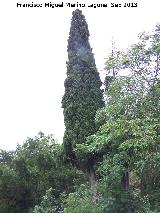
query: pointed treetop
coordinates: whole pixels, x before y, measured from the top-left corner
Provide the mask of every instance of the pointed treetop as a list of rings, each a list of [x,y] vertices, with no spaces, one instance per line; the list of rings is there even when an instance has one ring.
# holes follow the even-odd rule
[[[89,38],[89,34],[88,25],[86,21],[85,16],[83,15],[81,10],[77,9],[76,10],[72,12],[72,16],[71,25],[69,36],[68,43],[68,51],[77,51],[82,47],[89,48],[90,50]]]

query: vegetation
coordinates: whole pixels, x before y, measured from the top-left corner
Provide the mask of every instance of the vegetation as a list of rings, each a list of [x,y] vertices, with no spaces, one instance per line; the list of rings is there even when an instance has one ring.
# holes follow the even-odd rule
[[[65,93],[63,97],[62,104],[64,111],[64,118],[66,127],[63,144],[56,143],[52,135],[45,136],[41,131],[35,138],[29,138],[13,152],[1,150],[0,155],[0,212],[9,213],[26,213],[130,213],[160,213],[160,108],[160,81],[159,77],[160,65],[160,24],[156,26],[153,32],[149,33],[144,32],[139,35],[139,42],[122,51],[116,50],[112,51],[105,63],[106,76],[105,83],[105,105],[102,97],[101,82],[96,68],[92,51],[89,42],[89,33],[87,24],[80,10],[75,10],[73,14],[68,44],[67,77],[65,81]],[[123,71],[127,71],[128,75],[124,76]]]
[[[86,138],[94,133],[97,129],[95,122],[95,117],[96,111],[104,105],[103,98],[103,94],[100,88],[101,86],[101,81],[99,75],[97,71],[93,54],[89,42],[89,33],[87,24],[85,18],[80,10],[77,10],[73,12],[69,37],[68,42],[68,52],[67,73],[67,77],[65,81],[65,93],[62,100],[62,106],[64,109],[64,120],[66,129],[64,136],[64,144],[66,155],[71,163],[79,168],[90,178],[93,163],[91,158],[81,159],[76,155],[75,148],[79,145],[85,144]]]
[[[52,187],[52,195],[54,196],[54,200],[57,209],[61,209],[61,200],[60,195],[63,193],[70,193],[74,191],[78,183],[83,183],[84,179],[82,174],[64,163],[63,158],[63,150],[61,145],[56,143],[52,135],[46,136],[42,133],[40,133],[34,138],[28,138],[22,146],[18,146],[15,152],[9,152],[1,150],[0,155],[0,212],[11,212],[15,213],[28,212],[33,212],[34,206],[40,204],[44,204],[43,199],[43,195],[50,193],[48,190]]]

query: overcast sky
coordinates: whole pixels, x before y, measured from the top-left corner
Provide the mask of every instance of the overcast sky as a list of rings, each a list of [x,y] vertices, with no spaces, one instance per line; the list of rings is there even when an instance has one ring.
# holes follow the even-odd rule
[[[61,144],[64,130],[63,117],[63,112],[61,108],[61,101],[64,90],[64,82],[66,75],[66,65],[67,55],[66,50],[72,12],[75,8],[69,8],[65,6],[62,8],[45,8],[44,3],[49,2],[56,3],[62,3],[62,1],[50,1],[38,0],[32,2],[34,3],[43,3],[42,8],[17,8],[17,3],[32,3],[30,0],[1,0],[0,5],[0,149],[15,149],[17,144],[22,144],[27,137],[34,137],[40,130],[46,134],[54,134]],[[113,36],[117,47],[121,48],[125,48],[136,41],[138,33],[144,30],[152,30],[156,24],[160,21],[160,0],[135,0],[134,3],[138,3],[138,7],[132,8],[123,7],[124,2],[133,2],[128,0],[111,0],[94,1],[75,1],[80,3],[108,3],[108,8],[80,8],[85,16],[89,26],[90,35],[90,42],[93,49],[98,70],[103,70],[105,59],[111,48],[111,41]],[[109,7],[111,3],[122,3],[122,7],[114,8]],[[65,1],[69,3],[74,1]]]

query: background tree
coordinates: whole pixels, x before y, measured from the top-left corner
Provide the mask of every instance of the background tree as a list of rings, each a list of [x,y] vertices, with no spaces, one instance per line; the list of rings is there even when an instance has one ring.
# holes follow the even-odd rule
[[[97,183],[98,198],[95,209],[99,213],[99,207],[101,212],[118,213],[155,212],[159,212],[160,207],[159,192],[159,182],[158,178],[159,174],[160,145],[159,147],[160,131],[160,101],[159,68],[157,71],[157,57],[160,45],[153,40],[156,36],[156,41],[158,40],[158,32],[157,30],[150,34],[144,33],[139,36],[139,42],[130,47],[119,54],[120,57],[116,60],[116,65],[121,72],[126,68],[128,72],[128,76],[116,76],[107,87],[107,101],[106,106],[98,111],[96,115],[96,121],[99,127],[98,131],[94,134],[87,137],[86,143],[77,147],[77,152],[81,156],[99,155],[104,157],[102,162],[98,164],[96,172],[99,176]],[[84,207],[87,213],[89,209],[85,201],[89,198],[89,194],[83,197],[80,192],[70,196],[68,200],[68,206],[71,213],[76,209]],[[112,65],[115,66],[114,63],[107,62],[112,72]],[[91,202],[91,206],[95,205]],[[113,58],[109,59],[112,62]],[[77,199],[81,202],[78,203]],[[153,46],[156,44],[156,48]]]
[[[0,210],[3,212],[11,212],[16,213],[27,212],[32,212],[35,205],[40,205],[44,206],[43,197],[51,187],[52,189],[52,193],[53,199],[57,209],[62,209],[61,204],[61,197],[60,199],[62,193],[68,194],[76,189],[80,184],[84,182],[83,174],[79,172],[75,169],[64,163],[64,154],[62,145],[56,143],[52,135],[45,136],[43,133],[39,133],[35,138],[28,138],[21,147],[19,145],[14,153],[1,150],[0,175]]]

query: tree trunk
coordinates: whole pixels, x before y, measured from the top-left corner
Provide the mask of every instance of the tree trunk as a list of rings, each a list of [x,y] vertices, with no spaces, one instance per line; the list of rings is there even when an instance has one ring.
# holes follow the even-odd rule
[[[144,193],[145,195],[146,185],[145,181],[143,177],[141,177],[140,182],[140,192],[143,197]]]
[[[97,183],[96,179],[96,175],[94,169],[90,167],[90,168],[87,169],[86,174],[87,178],[89,181],[91,188],[92,194],[92,198],[94,202],[96,202],[98,197],[97,196],[97,192],[96,183]]]
[[[127,165],[126,171],[123,173],[122,180],[121,179],[123,189],[127,192],[129,188],[130,183],[129,182],[129,174],[128,167]],[[124,213],[131,213],[131,209],[129,205],[127,204],[129,203],[125,203],[124,206]],[[130,196],[129,193],[128,195]],[[129,197],[128,198],[129,200]]]
[[[127,171],[125,171],[122,177],[122,185],[123,189],[128,190],[129,188],[129,172]]]

